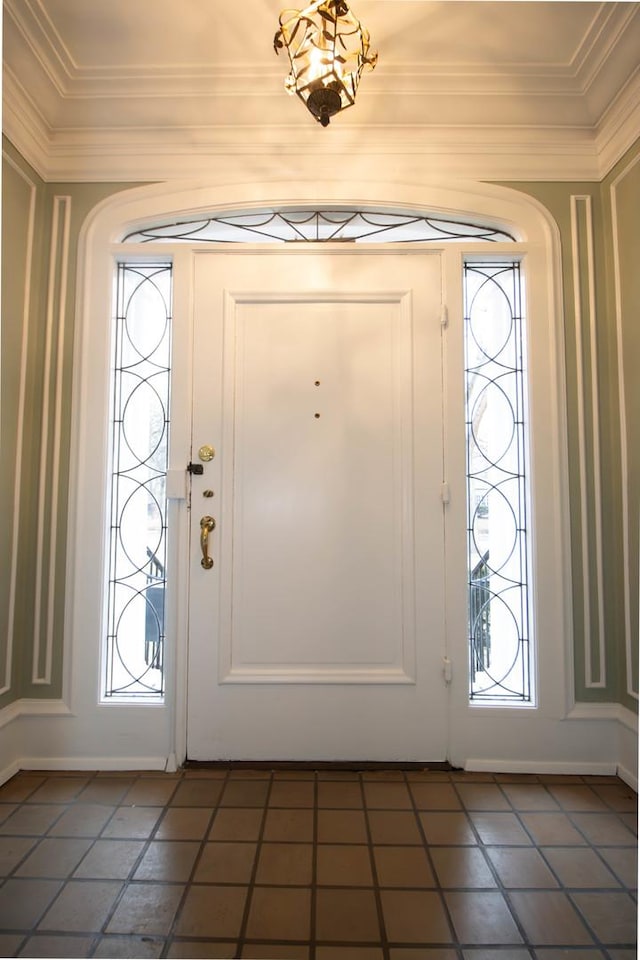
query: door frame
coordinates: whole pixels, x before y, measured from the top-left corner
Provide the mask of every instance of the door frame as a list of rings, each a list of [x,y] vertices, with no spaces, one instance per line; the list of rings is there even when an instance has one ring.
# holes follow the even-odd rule
[[[64,699],[72,711],[75,749],[103,764],[125,762],[170,767],[184,759],[186,747],[186,676],[183,644],[168,654],[167,665],[173,674],[164,705],[100,704],[96,659],[101,633],[100,621],[102,570],[87,570],[86,545],[88,537],[100,556],[104,525],[95,504],[98,492],[104,489],[106,468],[104,399],[107,386],[107,305],[110,301],[113,259],[171,257],[175,266],[175,315],[188,315],[192,308],[188,262],[191,250],[183,244],[123,245],[118,237],[142,225],[169,217],[195,217],[199,211],[219,212],[270,207],[335,205],[407,208],[446,216],[483,219],[508,228],[522,243],[505,245],[462,242],[438,247],[444,254],[443,288],[450,316],[462,316],[461,269],[463,253],[526,252],[528,272],[537,279],[528,288],[530,329],[537,329],[533,363],[540,367],[541,383],[533,389],[534,418],[545,419],[544,477],[533,499],[547,502],[549,514],[533,560],[538,570],[545,570],[544,585],[537,581],[538,632],[541,637],[540,609],[547,639],[540,647],[540,658],[546,679],[539,708],[528,716],[528,737],[523,737],[520,755],[526,759],[537,737],[557,734],[555,755],[573,757],[577,748],[575,737],[561,739],[557,725],[573,706],[571,591],[570,587],[565,377],[558,228],[546,210],[532,198],[507,188],[468,183],[443,188],[419,181],[405,186],[377,180],[365,184],[366,201],[356,196],[353,184],[336,181],[253,181],[251,171],[239,171],[239,182],[213,185],[162,184],[122,191],[97,206],[84,224],[80,235],[75,360],[78,373],[74,386],[69,535],[68,546]],[[461,766],[475,759],[464,739],[477,730],[501,750],[496,734],[510,718],[524,720],[523,710],[482,708],[470,712],[464,684],[458,683],[451,716],[450,759]],[[170,548],[177,569],[181,569],[188,543],[181,515],[187,510],[175,501],[169,513],[175,531]],[[167,620],[179,634],[187,613],[173,602]],[[449,377],[444,398],[451,416],[461,401]],[[448,592],[461,559],[447,551]],[[449,474],[460,465],[460,449],[446,446]],[[175,340],[179,350],[188,349],[190,334],[185,328]],[[460,613],[448,616],[448,629],[455,633],[460,627]],[[184,468],[184,454],[178,452],[169,469]],[[512,743],[495,760],[507,762],[514,748]],[[179,416],[186,416],[185,401],[178,399]],[[108,745],[112,737],[118,737],[119,751]],[[450,358],[459,348],[459,342],[447,348]],[[554,442],[548,444],[547,425],[551,424]],[[453,597],[447,595],[447,607],[452,610]]]

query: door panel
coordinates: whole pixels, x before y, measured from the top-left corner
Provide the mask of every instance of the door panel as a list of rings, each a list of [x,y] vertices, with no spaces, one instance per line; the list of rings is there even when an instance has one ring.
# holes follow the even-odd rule
[[[441,398],[439,325],[440,267],[437,255],[354,251],[300,251],[197,255],[195,273],[194,454],[204,442],[215,446],[216,456],[193,481],[189,660],[188,755],[194,759],[443,759],[445,696],[440,667],[444,652]],[[210,539],[214,566],[206,571],[199,562],[200,517],[208,513],[217,520]]]

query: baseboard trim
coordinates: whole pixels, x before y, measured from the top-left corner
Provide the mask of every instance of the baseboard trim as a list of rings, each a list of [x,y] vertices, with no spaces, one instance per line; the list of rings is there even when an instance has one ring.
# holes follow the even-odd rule
[[[40,717],[47,716],[73,716],[72,712],[64,700],[33,699],[22,698],[12,703],[0,710],[0,730],[17,719],[26,716],[36,716]]]
[[[638,777],[622,765],[618,765],[617,774],[620,778],[637,793],[638,791]]]
[[[164,771],[167,766],[167,757],[150,757],[146,756],[128,757],[35,757],[31,756],[18,761],[18,768],[22,770],[35,771],[46,770],[51,771],[62,770],[85,771],[143,771],[153,770]]]
[[[570,721],[577,720],[609,720],[616,721],[631,730],[638,734],[638,715],[631,710],[621,704],[606,702],[599,703],[577,702],[565,718]]]

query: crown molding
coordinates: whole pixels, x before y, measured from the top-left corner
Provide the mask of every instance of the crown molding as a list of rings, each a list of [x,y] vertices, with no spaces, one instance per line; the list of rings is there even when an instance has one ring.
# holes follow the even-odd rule
[[[640,136],[640,66],[606,112],[596,132],[595,142],[599,168],[599,179],[603,179]]]

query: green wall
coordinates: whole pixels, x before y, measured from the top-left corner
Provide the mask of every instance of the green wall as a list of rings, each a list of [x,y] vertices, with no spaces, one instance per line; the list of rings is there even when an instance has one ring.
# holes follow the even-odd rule
[[[551,212],[560,229],[562,251],[567,400],[576,693],[576,700],[616,701],[635,709],[638,704],[627,689],[637,690],[638,608],[638,490],[640,486],[640,379],[633,373],[640,363],[640,280],[637,224],[640,190],[640,145],[635,146],[602,183],[505,183],[536,198]],[[100,200],[137,184],[109,183],[44,183],[5,140],[3,193],[2,402],[2,465],[0,483],[0,543],[5,557],[10,555],[13,531],[13,510],[19,440],[20,372],[24,320],[28,325],[16,588],[16,605],[13,635],[7,636],[7,617],[3,617],[0,638],[0,688],[9,687],[0,697],[0,707],[20,697],[57,697],[61,696],[68,470],[70,442],[73,336],[78,235],[85,217]],[[591,383],[587,316],[582,317],[583,402],[589,413],[594,385],[599,396],[603,581],[606,669],[601,677],[596,642],[585,643],[583,548],[579,473],[578,348],[575,326],[575,281],[585,304],[592,283],[595,293],[598,384]],[[618,364],[618,335],[623,345],[629,497],[629,572],[624,567]],[[38,592],[34,550],[39,524],[55,510],[59,534],[53,555],[48,540],[50,525],[47,521]],[[57,205],[69,211],[69,258],[65,284],[59,253],[62,247],[59,222],[56,229],[52,213]],[[596,477],[591,466],[586,493],[590,541],[595,537]],[[588,567],[590,621],[597,624],[596,559],[590,552]],[[51,482],[56,421],[59,425],[61,476],[57,498]],[[625,642],[624,577],[630,575],[631,647]],[[587,463],[592,464],[597,441],[588,415],[584,438]],[[33,683],[31,677],[46,675],[47,630],[53,638],[51,682]],[[585,650],[590,649],[592,680],[603,682],[599,687],[585,685]],[[0,611],[7,610],[10,582],[5,576],[0,585]],[[9,681],[1,681],[8,647],[13,649],[13,667]],[[60,344],[55,320],[60,313],[65,317],[64,339]],[[588,231],[586,204],[591,204],[593,232]],[[57,422],[55,411],[55,393],[61,398]],[[593,272],[589,270],[589,245],[593,251]],[[50,581],[55,589],[50,604],[47,590]],[[572,224],[572,196],[578,199]],[[30,302],[25,306],[25,290],[30,290]],[[39,627],[36,631],[36,610],[40,609]],[[632,676],[626,669],[631,655]],[[615,242],[612,211],[615,205]],[[34,214],[30,230],[30,204]]]
[[[504,184],[533,196],[551,212],[560,229],[562,253],[568,436],[576,700],[583,701],[615,701],[637,711],[637,700],[628,690],[638,691],[638,491],[640,487],[639,382],[633,371],[640,362],[640,295],[638,214],[640,210],[640,143],[636,143],[602,182],[528,182]],[[606,660],[604,675],[599,676],[598,633],[596,538],[596,480],[593,455],[599,440],[604,631]],[[626,376],[624,404],[627,426],[629,514],[625,525],[622,509],[621,416],[618,370],[618,326],[621,332]],[[579,468],[579,435],[583,435],[589,468],[587,495],[588,540],[583,538]],[[590,283],[595,293],[595,311],[597,383],[592,382],[588,306]],[[587,552],[591,644],[585,641],[585,577],[583,571],[583,550]],[[585,215],[586,201],[578,200],[572,221],[572,198],[590,197],[593,227],[590,234]],[[615,244],[611,189],[618,178],[617,227]],[[604,687],[586,686],[585,659],[591,653],[592,682],[602,680]],[[625,636],[625,577],[629,586],[630,637]],[[591,407],[594,388],[598,399],[599,431],[594,433]],[[581,306],[581,344],[576,331],[576,284]],[[580,392],[584,403],[585,431],[580,434],[578,404]],[[629,535],[629,554],[626,562],[623,551],[624,523]],[[616,303],[616,274],[620,290],[620,309]],[[582,392],[577,367],[582,356]],[[593,270],[589,267],[588,246],[592,246]]]

